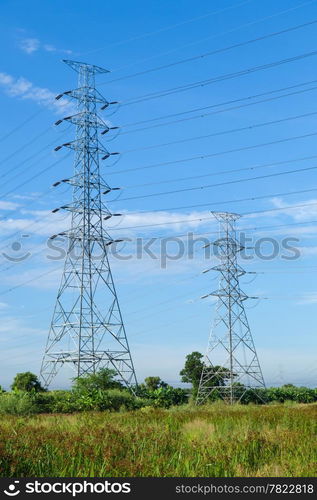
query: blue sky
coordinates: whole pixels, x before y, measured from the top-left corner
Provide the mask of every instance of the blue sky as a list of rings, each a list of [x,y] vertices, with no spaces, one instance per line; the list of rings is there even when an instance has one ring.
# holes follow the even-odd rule
[[[171,237],[181,234],[214,232],[216,227],[209,210],[225,210],[248,214],[240,222],[240,228],[260,228],[248,231],[255,245],[258,238],[275,238],[280,250],[274,259],[247,259],[241,265],[258,275],[245,275],[240,284],[247,294],[262,297],[246,304],[250,324],[267,384],[295,383],[316,386],[316,233],[317,197],[316,171],[317,163],[316,135],[317,95],[316,55],[162,97],[133,104],[127,103],[148,94],[236,72],[315,51],[316,24],[177,65],[173,63],[317,20],[317,2],[236,0],[190,2],[138,1],[94,2],[94,6],[81,0],[71,4],[57,0],[53,2],[3,0],[0,36],[2,51],[0,71],[0,121],[1,167],[0,230],[1,243],[0,334],[1,357],[0,384],[8,388],[16,371],[32,370],[38,374],[63,263],[47,259],[46,239],[69,224],[65,214],[55,215],[49,212],[71,199],[71,192],[67,186],[51,189],[52,183],[72,173],[72,156],[63,151],[53,152],[54,147],[72,138],[75,131],[67,125],[53,126],[54,121],[72,112],[72,104],[65,99],[54,103],[55,94],[76,87],[76,74],[60,60],[66,58],[89,62],[109,69],[112,73],[99,76],[98,90],[108,99],[121,101],[113,115],[102,114],[110,123],[121,127],[119,135],[106,136],[104,144],[109,150],[122,152],[117,165],[102,168],[109,185],[123,187],[120,198],[109,203],[111,209],[124,214],[120,225],[113,228],[113,234],[132,238]],[[177,383],[186,354],[194,350],[205,351],[214,308],[214,302],[198,298],[218,288],[215,275],[200,273],[210,265],[197,241],[193,260],[186,257],[168,261],[165,269],[159,259],[137,258],[135,244],[124,246],[122,255],[132,254],[129,260],[111,259],[131,349],[139,380],[148,375],[159,375],[168,382]],[[281,258],[291,254],[281,250],[282,241],[288,237],[299,238],[300,258],[292,260]],[[129,124],[249,97],[244,101],[136,125]],[[146,195],[210,185],[219,185],[190,191],[137,198]],[[3,254],[18,259],[26,252],[33,254],[30,258],[14,263]],[[66,373],[55,382],[55,386],[65,386],[68,378]],[[263,176],[299,169],[304,171],[264,178]],[[171,66],[136,76],[131,76],[166,64]],[[259,242],[262,252],[270,252],[271,244]],[[177,161],[206,155],[210,157],[189,161]],[[158,258],[161,250],[157,242],[153,248]],[[171,163],[150,168],[142,167],[165,162]],[[148,227],[124,230],[124,227],[144,226]],[[172,243],[168,251],[176,251]]]

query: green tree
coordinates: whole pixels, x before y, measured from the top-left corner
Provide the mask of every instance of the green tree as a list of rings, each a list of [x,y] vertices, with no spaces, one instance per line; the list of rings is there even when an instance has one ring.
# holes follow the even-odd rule
[[[150,376],[146,378],[145,378],[144,382],[147,390],[153,391],[159,388],[164,388],[168,387],[168,384],[161,380],[162,379],[158,376]]]
[[[204,356],[200,353],[195,351],[187,355],[184,367],[180,372],[181,377],[181,381],[187,383],[191,383],[193,387],[196,391],[198,388],[204,364],[202,360]]]
[[[202,371],[205,365],[203,361],[203,355],[196,351],[186,356],[185,366],[180,373],[182,382],[192,383],[193,388],[195,394],[198,389],[200,381]],[[230,376],[230,370],[218,365],[208,367],[208,371],[210,376],[210,383],[214,386],[223,386]]]
[[[117,374],[115,370],[110,369],[106,368],[103,368],[94,374],[89,374],[73,379],[73,390],[78,392],[87,393],[93,393],[94,391],[112,389],[119,389],[123,388],[123,385],[115,379]]]
[[[12,386],[12,390],[15,390],[27,392],[40,392],[45,390],[41,385],[41,384],[36,375],[30,372],[24,372],[20,373],[17,373],[17,374],[14,379]]]

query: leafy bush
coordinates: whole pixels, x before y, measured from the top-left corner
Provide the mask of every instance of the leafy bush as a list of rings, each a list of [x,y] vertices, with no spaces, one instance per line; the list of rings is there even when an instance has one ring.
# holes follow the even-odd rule
[[[127,410],[135,410],[148,405],[148,401],[139,397],[136,397],[128,391],[126,390],[111,389],[107,391],[99,391],[98,395],[96,393],[94,398],[96,407],[95,409],[100,410],[110,410],[117,411],[123,408]]]
[[[0,395],[0,414],[20,415],[24,416],[33,414],[38,412],[38,407],[31,394],[20,392],[22,393],[4,393]]]
[[[180,405],[188,402],[188,391],[184,389],[179,388],[175,388],[171,386],[164,387],[160,387],[154,390],[150,390],[143,386],[139,386],[137,390],[137,395],[143,398],[148,400],[151,406],[158,407],[168,408],[174,405]]]
[[[116,375],[116,371],[106,368],[101,368],[97,373],[91,374],[87,374],[83,376],[73,379],[73,390],[79,393],[89,394],[99,390],[116,389],[124,388],[121,383],[115,379]]]
[[[71,413],[85,411],[103,411],[107,410],[112,411],[117,411],[123,408],[127,410],[134,410],[142,407],[149,403],[143,399],[133,396],[128,390],[111,389],[107,390],[96,390],[88,394],[78,394],[78,392],[68,391],[54,391],[45,395],[42,401],[46,404],[47,411],[54,413]]]
[[[266,391],[268,401],[277,402],[294,401],[298,403],[311,403],[317,400],[317,393],[316,389],[312,389],[305,387],[285,387],[268,388]]]
[[[12,389],[15,390],[27,392],[37,392],[44,391],[44,389],[39,381],[37,376],[34,374],[30,372],[24,372],[20,373],[17,373],[15,377],[12,385]]]

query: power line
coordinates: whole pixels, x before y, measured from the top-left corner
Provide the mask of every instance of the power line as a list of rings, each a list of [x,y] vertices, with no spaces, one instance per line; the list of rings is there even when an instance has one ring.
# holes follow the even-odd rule
[[[255,98],[260,97],[274,93],[280,92],[303,86],[312,84],[317,82],[315,78],[314,80],[311,80],[297,84],[272,90],[257,94],[247,96],[242,98],[234,99],[229,100],[214,104],[201,107],[195,108],[181,112],[163,115],[157,117],[144,120],[140,120],[135,122],[129,122],[122,125],[121,128],[125,128],[127,127],[149,123],[167,118],[171,118],[175,117],[180,116],[198,111],[202,111],[206,109],[233,104],[243,101],[248,100]],[[235,108],[229,108],[232,109],[237,109]]]
[[[227,174],[230,173],[235,173],[243,171],[251,171],[263,168],[269,168],[273,167],[287,164],[291,163],[295,163],[312,159],[317,158],[317,155],[312,155],[310,156],[302,157],[290,160],[285,160],[273,163],[269,163],[251,166],[249,167],[242,167],[237,169],[221,170],[205,174],[168,179],[170,180],[155,181],[141,184],[126,185],[121,187],[122,190],[127,188],[131,189],[141,187],[145,187],[153,185],[168,184],[175,182],[184,181],[214,176]]]
[[[112,175],[141,170],[155,168],[162,166],[167,166],[175,164],[204,159],[227,154],[249,150],[273,145],[305,138],[317,136],[317,132],[316,132],[295,136],[290,136],[283,139],[280,139],[264,143],[232,149],[222,151],[209,154],[202,154],[175,160],[162,162],[157,163],[129,169],[126,169],[114,172],[111,172],[107,175]]]
[[[255,72],[268,69],[300,60],[317,55],[317,51],[313,51],[304,53],[295,56],[275,61],[263,65],[255,66],[235,72],[225,74],[215,77],[190,83],[191,84],[182,85],[163,90],[142,95],[135,98],[124,101],[120,104],[123,106],[144,102],[153,99],[163,97],[188,90],[209,85],[213,83],[220,82],[242,76],[251,74]]]
[[[44,197],[48,194],[49,194],[52,188],[51,187],[46,190],[30,200],[29,202],[24,204],[21,208],[23,209],[21,210],[25,210],[25,208],[30,206],[36,202],[40,199]],[[6,212],[9,214],[4,216],[2,214],[0,217],[0,222],[9,218],[9,215],[12,213],[12,209],[8,209],[3,211]]]
[[[238,4],[227,7],[222,9],[218,9],[210,12],[204,15],[192,18],[188,20],[174,24],[140,35],[119,41],[110,43],[105,46],[85,52],[80,53],[79,55],[86,55],[98,52],[107,48],[117,46],[134,41],[143,39],[154,35],[159,34],[184,25],[209,17],[212,15],[224,12],[233,9],[237,8],[245,4],[249,3],[253,0],[245,0]],[[309,1],[305,3],[310,3]]]
[[[41,152],[39,152],[34,155],[33,155],[26,160],[17,165],[12,169],[8,170],[9,171],[5,174],[12,173],[12,170],[16,170],[15,169],[24,167],[26,162],[28,161],[39,154]],[[41,164],[41,162],[46,160],[47,158],[47,154],[46,152],[44,156],[43,156],[34,163],[29,166],[27,170],[24,170],[23,174],[28,172],[30,168],[31,168],[36,165]],[[13,182],[15,179],[20,178],[21,173],[18,177],[15,173],[13,177],[1,183],[1,188]],[[45,146],[41,151],[46,150]],[[6,195],[1,195],[4,196]]]
[[[115,71],[121,70],[129,67],[134,66],[139,63],[143,63],[160,57],[168,55],[172,53],[191,46],[217,38],[220,36],[225,36],[245,28],[261,23],[261,22],[275,18],[283,14],[290,12],[314,2],[316,0],[310,0],[310,1],[302,3],[293,7],[279,11],[277,13],[267,16],[261,18],[256,20],[236,26],[232,29],[217,33],[211,36],[206,37],[199,39],[195,38],[195,41],[185,44],[179,47],[174,48],[167,51],[156,54],[150,57],[140,59],[122,67],[116,68]],[[240,4],[235,5],[237,8]],[[104,82],[105,85],[107,82]]]
[[[16,187],[15,189],[8,192],[3,196],[10,194],[23,185],[24,185],[40,175],[46,171],[52,168],[67,158],[70,154],[70,152],[63,157],[58,160],[51,165],[42,170],[32,178],[25,181]],[[52,214],[50,213],[48,214],[47,214],[43,217],[39,217],[23,228],[23,230],[25,230],[31,227],[37,223],[46,219]],[[20,233],[22,231],[18,230],[4,238],[0,239],[2,243],[7,240]],[[46,194],[44,192],[43,194],[38,197],[40,197]],[[1,218],[0,221],[1,223]]]
[[[156,124],[122,132],[120,135],[124,135],[160,127],[173,124],[181,123],[192,120],[197,119],[201,119],[212,115],[219,114],[260,104],[270,102],[287,97],[304,93],[312,91],[317,89],[317,86],[309,88],[296,91],[281,95],[268,98],[253,102],[230,107],[202,114],[192,116],[185,118],[169,121]],[[250,96],[245,98],[234,100],[230,102],[238,102],[251,99],[257,96]],[[280,89],[258,94],[261,95],[265,95],[274,93],[279,92],[284,89]],[[196,109],[206,109],[220,106],[222,104],[218,104],[214,105],[208,106],[201,108]],[[194,111],[186,111],[184,112],[174,114],[179,115],[188,114]],[[303,83],[290,87],[285,88],[292,88],[304,85],[307,85],[307,83]],[[149,122],[153,121],[158,120],[158,118],[148,120]],[[147,122],[145,119],[143,122]],[[124,126],[120,127],[124,129]]]
[[[31,115],[17,126],[12,129],[6,134],[0,138],[0,142],[2,142],[19,130],[22,128],[36,117],[41,113],[43,112],[43,109],[41,109]]]
[[[44,221],[49,217],[51,216],[51,212],[44,216],[40,217],[39,218],[34,220],[29,224],[27,226],[23,227],[23,231],[32,227],[39,222]],[[21,228],[13,233],[10,234],[4,238],[1,238],[1,242],[7,241],[9,239],[21,233]],[[4,250],[5,247],[2,247],[0,250]]]
[[[239,229],[239,232],[243,231],[254,232],[261,232],[267,229],[279,229],[287,227],[296,226],[300,226],[309,224],[313,224],[317,223],[317,220],[311,220],[313,221],[308,221],[293,223],[282,224],[276,225],[258,226],[252,227],[243,227]],[[202,236],[214,234],[219,234],[219,231],[212,231],[210,232],[194,233],[193,236]],[[143,238],[143,240],[150,240],[154,239],[158,240],[167,238],[165,234],[164,236],[154,236],[146,238]],[[184,233],[182,234],[172,234],[171,236],[180,238],[184,237],[188,237],[188,233]]]
[[[171,225],[180,223],[199,222],[206,220],[209,220],[215,218],[212,216],[210,217],[204,217],[192,219],[172,221],[161,223],[148,224],[146,225],[132,226],[116,228],[112,228],[111,231],[120,230],[120,231],[129,229],[133,229],[149,227],[160,226]],[[241,216],[253,215],[261,213],[267,213],[276,211],[287,210],[304,207],[317,205],[317,201],[312,203],[301,204],[269,209],[242,213]]]
[[[286,196],[298,194],[302,194],[310,192],[313,192],[317,190],[317,188],[309,188],[311,189],[300,190],[288,192],[277,193],[246,198],[234,199],[223,201],[216,201],[200,204],[163,208],[137,212],[137,214],[146,214],[167,211],[185,209],[192,208],[207,207],[218,205],[223,204],[236,203],[259,200],[273,197],[282,196]]]
[[[24,167],[26,162],[28,162],[40,154],[44,151],[46,151],[48,147],[53,146],[51,145],[56,144],[56,140],[54,138],[54,141],[47,144],[42,148],[35,153],[34,153],[30,156],[17,164],[15,166],[11,167],[5,172],[0,176],[0,179],[4,178],[8,175],[11,174],[17,170]],[[10,179],[4,183],[1,183],[1,187],[2,186],[12,181],[12,179]],[[14,178],[17,176],[15,175],[12,177]],[[38,162],[37,160],[36,165]]]
[[[22,283],[12,287],[4,291],[0,292],[0,295],[3,295],[11,292],[26,285],[38,280],[39,279],[53,272],[59,271],[63,269],[61,268],[57,268],[59,269],[53,269],[39,275],[34,278],[27,280]]]
[[[53,168],[58,164],[65,160],[66,159],[70,156],[70,152],[64,156],[64,157],[59,159],[52,164],[40,170],[40,171],[19,184],[14,188],[6,192],[3,196],[6,196],[12,193],[21,187],[25,186],[27,184],[44,173]]]
[[[177,144],[185,143],[202,139],[239,132],[276,124],[282,123],[307,117],[316,115],[317,111],[312,112],[298,115],[295,115],[280,119],[248,125],[248,126],[231,129],[223,131],[206,134],[168,142],[166,143],[161,143],[149,146],[122,151],[123,154],[140,151],[155,149],[160,147],[164,147],[172,145]]]
[[[226,52],[230,50],[246,46],[261,41],[285,34],[316,24],[317,20],[313,20],[305,23],[300,24],[281,30],[269,33],[258,37],[217,49],[176,61],[158,66],[145,70],[137,72],[127,75],[110,80],[106,83],[113,83],[124,80],[129,79],[136,77],[141,76],[154,72],[166,69],[190,62],[203,59],[208,57]]]
[[[231,180],[219,183],[212,184],[180,189],[162,192],[136,196],[124,198],[117,199],[112,201],[112,203],[138,199],[142,199],[146,198],[166,195],[197,190],[209,189],[210,188],[239,183],[262,179],[267,178],[275,177],[285,175],[313,170],[317,168],[317,165],[312,167],[306,167],[306,168],[290,170],[285,172],[281,172],[259,176],[252,177],[240,179]]]
[[[0,269],[0,272],[6,272],[6,271],[15,267],[19,264],[26,262],[24,259],[23,261],[15,262],[12,263],[12,264],[7,267],[3,269]],[[46,248],[45,247],[40,250],[36,252],[31,254],[27,259],[27,263],[28,262],[35,257],[41,254]]]
[[[31,140],[24,144],[19,148],[15,150],[9,155],[4,159],[0,161],[0,165],[5,163],[17,154],[24,150],[25,149],[36,141],[41,137],[45,135],[50,129],[51,131],[51,126],[50,126],[39,134],[38,134],[31,139]]]
[[[311,202],[313,203],[300,204],[291,206],[287,206],[276,208],[268,209],[264,210],[260,210],[251,212],[246,212],[240,215],[246,216],[247,215],[254,215],[260,213],[267,213],[284,210],[288,210],[296,208],[300,208],[309,206],[313,206],[317,205],[317,202]]]

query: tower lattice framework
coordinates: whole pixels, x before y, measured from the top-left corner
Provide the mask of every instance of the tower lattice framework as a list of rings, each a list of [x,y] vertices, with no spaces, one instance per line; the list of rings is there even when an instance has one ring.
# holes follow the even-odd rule
[[[240,218],[239,214],[213,212],[214,217],[219,221],[219,237],[214,243],[220,263],[211,269],[219,272],[219,289],[205,296],[213,296],[217,297],[216,311],[213,325],[210,335],[199,386],[197,398],[197,405],[206,402],[208,398],[216,393],[220,395],[222,399],[231,404],[241,400],[246,390],[253,389],[265,388],[264,380],[244,306],[244,302],[249,298],[240,288],[240,277],[247,273],[238,263],[237,256],[244,248],[236,238],[236,220]]]
[[[104,109],[116,102],[109,102],[95,89],[95,75],[109,72],[104,69],[96,66],[74,61],[63,61],[78,73],[78,88],[58,95],[56,100],[65,95],[77,101],[77,112],[73,115],[57,121],[56,126],[65,120],[76,126],[76,136],[75,140],[56,147],[56,151],[64,147],[71,148],[75,153],[74,176],[53,184],[67,183],[71,185],[73,190],[72,202],[52,211],[67,210],[71,215],[71,224],[70,229],[51,237],[67,236],[68,245],[63,272],[57,296],[41,370],[41,377],[47,387],[63,365],[68,364],[74,368],[76,376],[95,373],[99,368],[110,368],[116,371],[118,380],[128,386],[134,386],[137,381],[109,261],[109,246],[119,241],[112,239],[104,227],[105,221],[120,214],[111,213],[102,198],[113,190],[100,175],[99,159],[105,160],[115,153],[110,153],[101,145],[98,135],[98,129],[105,135],[111,128],[97,115],[97,105]]]

